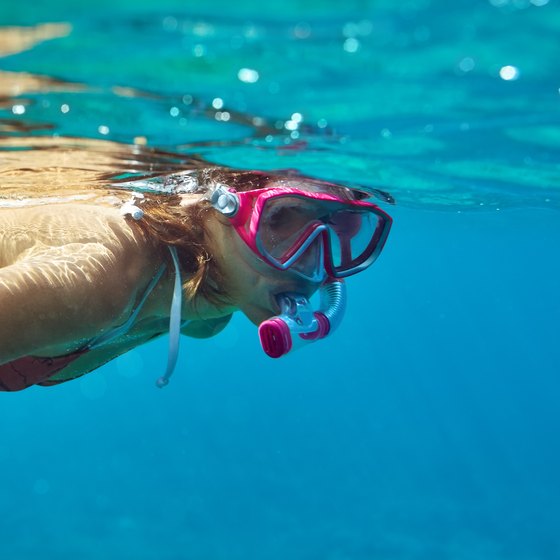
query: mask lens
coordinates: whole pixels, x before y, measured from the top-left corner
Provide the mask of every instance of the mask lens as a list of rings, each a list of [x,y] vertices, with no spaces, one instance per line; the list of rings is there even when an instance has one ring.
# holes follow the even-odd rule
[[[368,258],[373,249],[372,245],[376,236],[376,231],[379,224],[379,217],[372,212],[362,211],[343,210],[332,215],[329,224],[332,266],[336,271],[341,272],[350,270]]]
[[[319,267],[324,268],[323,234],[316,230],[322,226],[320,231],[327,230],[330,242],[330,259],[333,272],[342,274],[365,262],[375,249],[379,217],[368,209],[355,206],[343,201],[312,199],[295,195],[273,197],[265,203],[257,232],[257,243],[265,258],[282,265],[294,258],[291,268],[309,277],[317,277]]]
[[[305,240],[313,226],[323,222],[322,217],[328,215],[328,211],[322,201],[316,201],[297,196],[291,195],[272,198],[266,202],[259,225],[258,236],[262,249],[275,260],[283,262],[289,259]]]

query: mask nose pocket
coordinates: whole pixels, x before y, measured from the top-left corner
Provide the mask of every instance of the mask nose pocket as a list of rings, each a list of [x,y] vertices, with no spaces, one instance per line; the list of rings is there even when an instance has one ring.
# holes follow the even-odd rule
[[[300,257],[295,261],[291,267],[292,270],[313,281],[321,281],[325,279],[326,275],[324,260],[324,245],[322,235],[318,235],[312,242],[302,253]]]

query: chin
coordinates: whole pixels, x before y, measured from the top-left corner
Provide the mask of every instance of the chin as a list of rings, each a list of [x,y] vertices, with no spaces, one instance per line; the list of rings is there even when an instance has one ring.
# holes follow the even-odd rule
[[[257,306],[251,306],[241,310],[254,325],[259,326],[263,322],[278,314],[280,310],[276,310],[269,308]]]

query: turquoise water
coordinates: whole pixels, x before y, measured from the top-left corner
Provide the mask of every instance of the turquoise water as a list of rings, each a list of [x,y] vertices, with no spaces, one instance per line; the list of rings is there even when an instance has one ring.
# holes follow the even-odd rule
[[[559,344],[560,77],[558,73],[560,12],[558,1],[380,1],[236,3],[100,2],[53,2],[34,6],[8,1],[0,5],[0,22],[5,26],[68,23],[56,37],[0,59],[0,85],[23,83],[23,73],[39,76],[40,86],[0,89],[0,123],[1,161],[31,138],[65,136],[141,143],[165,151],[124,170],[132,176],[163,165],[173,169],[193,155],[236,167],[287,168],[372,189],[396,222],[386,248],[375,267],[349,281],[348,315],[334,338],[274,362],[260,351],[255,328],[241,315],[220,335],[208,341],[183,340],[180,367],[168,389],[157,392],[152,383],[165,367],[166,339],[156,341],[73,383],[3,395],[0,410],[0,555],[4,558],[174,560],[223,559],[380,560],[552,560],[560,557]]]

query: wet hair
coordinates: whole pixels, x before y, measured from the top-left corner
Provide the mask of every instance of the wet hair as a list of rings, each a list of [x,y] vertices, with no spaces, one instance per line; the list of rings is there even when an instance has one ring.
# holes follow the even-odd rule
[[[226,284],[221,270],[207,247],[210,235],[209,226],[218,215],[210,203],[208,195],[217,184],[225,184],[239,191],[246,191],[264,188],[271,183],[279,184],[284,183],[303,190],[329,192],[347,200],[354,200],[368,197],[367,193],[333,184],[304,177],[292,171],[274,172],[249,171],[216,167],[194,170],[186,174],[171,175],[164,183],[164,187],[172,187],[171,192],[147,192],[142,207],[144,215],[139,221],[129,220],[151,241],[159,248],[163,259],[170,262],[170,255],[164,246],[172,246],[176,248],[182,268],[186,276],[183,286],[184,296],[192,301],[197,295],[216,305],[222,305],[229,302]],[[200,194],[200,200],[186,206],[181,204],[182,200],[180,194],[173,194],[173,190],[178,193]]]

